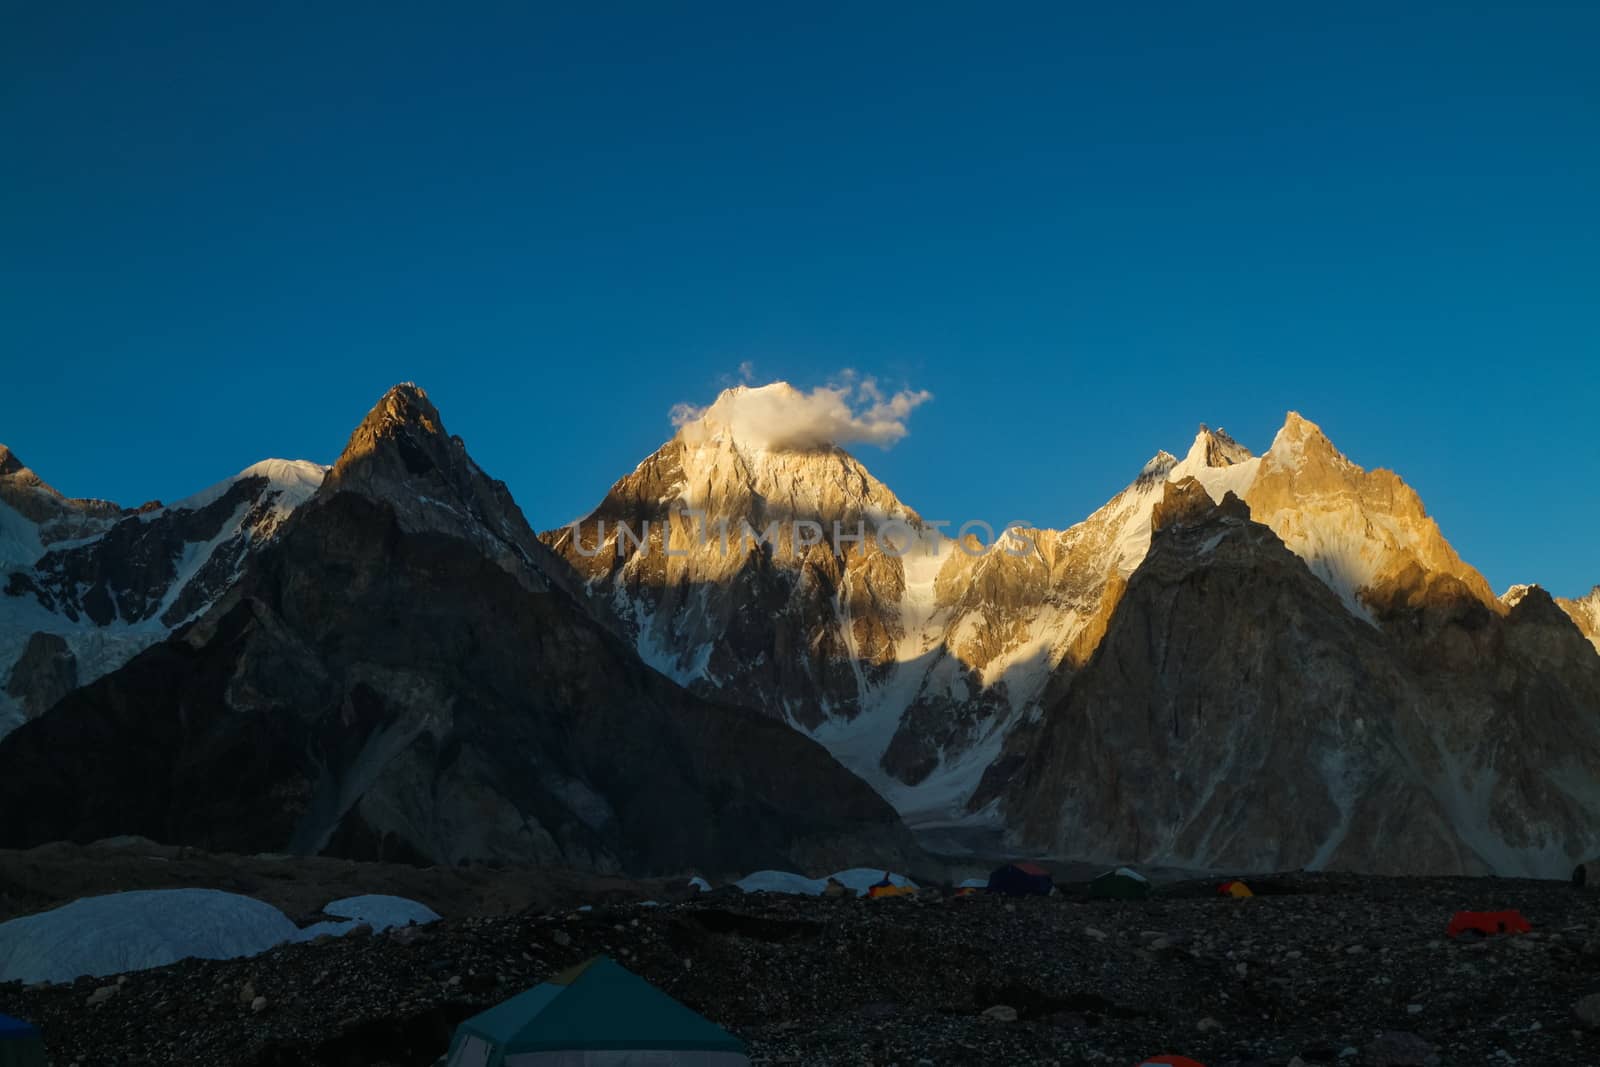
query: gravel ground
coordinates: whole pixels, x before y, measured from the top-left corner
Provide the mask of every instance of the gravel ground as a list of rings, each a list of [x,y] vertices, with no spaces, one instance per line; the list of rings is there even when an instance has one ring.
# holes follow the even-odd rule
[[[1578,1001],[1600,991],[1600,897],[1559,883],[1480,879],[1382,879],[1292,874],[1256,883],[1264,894],[1245,901],[1217,897],[1209,883],[1167,885],[1147,902],[1091,901],[1078,888],[1056,898],[800,899],[722,890],[685,904],[600,906],[589,912],[452,919],[433,926],[291,946],[246,961],[187,961],[157,970],[42,989],[0,985],[0,1010],[41,1024],[57,1064],[429,1064],[442,1053],[456,1021],[602,951],[748,1041],[754,1063],[815,1065],[1134,1064],[1147,1055],[1169,1051],[1222,1065],[1599,1064],[1599,998],[1579,1012]],[[1451,941],[1444,932],[1453,911],[1519,908],[1535,927],[1532,935]]]

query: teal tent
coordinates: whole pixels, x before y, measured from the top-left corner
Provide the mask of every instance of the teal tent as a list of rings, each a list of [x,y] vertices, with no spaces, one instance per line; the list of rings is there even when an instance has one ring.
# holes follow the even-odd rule
[[[0,1014],[0,1067],[46,1067],[46,1058],[42,1037],[36,1028],[23,1020]]]
[[[1115,870],[1102,875],[1091,882],[1089,888],[1089,895],[1093,898],[1124,899],[1143,899],[1149,896],[1152,888],[1150,882],[1143,875],[1128,867],[1120,867]]]
[[[598,956],[462,1022],[453,1037],[447,1067],[750,1067],[743,1043],[605,956]]]

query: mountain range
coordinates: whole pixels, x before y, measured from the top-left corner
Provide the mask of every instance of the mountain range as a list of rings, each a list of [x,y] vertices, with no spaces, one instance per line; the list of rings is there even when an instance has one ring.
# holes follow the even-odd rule
[[[992,539],[935,528],[838,446],[764,441],[735,416],[743,386],[688,420],[578,522],[535,535],[503,486],[480,471],[419,388],[394,388],[362,422],[333,468],[269,460],[170,508],[62,498],[5,449],[0,456],[0,796],[33,812],[6,831],[8,844],[131,833],[213,846],[445,861],[514,859],[641,871],[886,861],[915,851],[903,825],[988,827],[1018,846],[1078,858],[1236,869],[1334,867],[1383,872],[1563,875],[1600,848],[1600,589],[1571,602],[1522,585],[1500,596],[1451,547],[1414,492],[1394,473],[1357,467],[1312,423],[1292,413],[1262,456],[1204,425],[1183,457],[1158,451],[1106,505],[1067,529],[1010,528]],[[752,391],[780,408],[793,391],[781,382]]]
[[[554,863],[603,871],[724,873],[756,866],[831,867],[866,860],[902,864],[915,845],[888,805],[811,740],[775,721],[686,691],[647,667],[567,591],[565,579],[504,488],[479,469],[420,388],[392,389],[364,419],[331,469],[297,467],[315,491],[272,497],[293,516],[272,526],[248,523],[276,482],[248,477],[185,505],[130,514],[95,505],[104,529],[76,525],[28,568],[13,570],[3,608],[10,629],[40,626],[11,670],[8,691],[35,695],[76,669],[80,648],[98,652],[63,696],[0,739],[0,845],[133,834],[220,851],[317,853],[429,863],[496,862]],[[30,477],[25,488],[53,505],[32,510],[48,519],[89,509],[55,497]],[[100,633],[117,633],[127,662],[110,670]],[[150,542],[137,567],[118,569],[122,546]],[[87,613],[74,605],[105,600],[116,610]],[[9,504],[7,527],[29,533]],[[232,580],[197,585],[201,575],[226,573]],[[90,577],[47,583],[57,572]],[[48,642],[54,662],[32,650]],[[169,533],[146,528],[166,518]]]

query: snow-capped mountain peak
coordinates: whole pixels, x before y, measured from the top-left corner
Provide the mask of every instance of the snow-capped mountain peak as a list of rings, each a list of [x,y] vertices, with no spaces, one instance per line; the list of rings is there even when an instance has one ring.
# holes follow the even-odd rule
[[[69,689],[95,680],[202,612],[236,582],[247,556],[275,537],[291,514],[317,491],[325,468],[303,461],[266,460],[171,506],[153,504],[131,511],[103,501],[65,499],[6,450],[0,476],[0,735],[47,708]]]
[[[1225,467],[1249,461],[1254,455],[1220,428],[1212,430],[1203,423],[1184,461],[1194,467]]]
[[[757,387],[739,385],[723,390],[710,406],[692,416],[680,409],[677,419],[680,423],[677,436],[691,446],[726,440],[749,449],[804,447],[780,437],[773,438],[761,424],[763,417],[800,402],[802,394],[787,382],[780,381]]]
[[[723,391],[707,409],[678,404],[672,418],[689,444],[724,435],[734,437],[744,449],[802,452],[860,441],[888,448],[907,434],[907,419],[913,410],[932,396],[925,391],[904,389],[891,395],[884,392],[872,378],[851,378],[842,384],[821,387],[802,392],[783,380],[760,386],[737,386]]]
[[[1323,455],[1337,453],[1319,425],[1303,417],[1299,412],[1291,410],[1287,414],[1283,425],[1275,436],[1266,454],[1271,457],[1273,465],[1286,468],[1298,468],[1307,458],[1308,445],[1313,451],[1313,455]]]
[[[251,465],[233,476],[168,506],[168,510],[200,510],[225,495],[237,483],[250,479],[265,479],[268,492],[275,494],[272,503],[280,517],[284,517],[309,499],[321,485],[328,471],[328,466],[302,460],[267,459]]]
[[[1163,479],[1179,462],[1178,458],[1168,451],[1160,450],[1142,468],[1136,481],[1141,481],[1153,479]]]

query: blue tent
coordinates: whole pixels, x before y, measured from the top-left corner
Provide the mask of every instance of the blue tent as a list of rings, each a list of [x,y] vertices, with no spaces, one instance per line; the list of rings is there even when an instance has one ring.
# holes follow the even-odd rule
[[[547,982],[515,996],[461,1023],[453,1038],[447,1067],[750,1067],[743,1043],[605,956],[596,956]]]
[[[46,1067],[46,1058],[42,1036],[36,1027],[25,1021],[0,1014],[0,1067]]]

